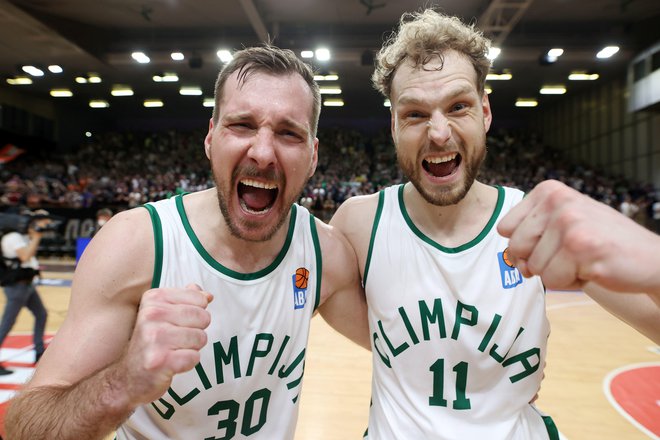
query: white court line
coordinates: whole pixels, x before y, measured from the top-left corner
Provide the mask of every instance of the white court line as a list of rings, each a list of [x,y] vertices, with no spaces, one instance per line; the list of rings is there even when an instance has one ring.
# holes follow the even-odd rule
[[[611,382],[615,376],[623,372],[635,369],[640,367],[653,366],[660,366],[660,363],[656,362],[647,362],[645,363],[640,363],[627,365],[616,369],[610,372],[603,381],[603,391],[611,405],[617,410],[617,412],[643,433],[653,440],[660,440],[660,438],[638,422],[623,409],[614,398],[610,390]]]

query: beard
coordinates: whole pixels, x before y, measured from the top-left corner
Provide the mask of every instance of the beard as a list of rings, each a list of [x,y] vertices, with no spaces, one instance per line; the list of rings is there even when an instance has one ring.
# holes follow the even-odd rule
[[[457,204],[466,196],[477,177],[482,164],[485,159],[487,151],[484,138],[482,142],[481,147],[469,160],[465,155],[461,154],[461,163],[464,169],[464,176],[463,181],[449,187],[442,186],[438,188],[428,189],[424,186],[422,176],[423,170],[421,166],[416,165],[422,161],[413,162],[400,155],[398,147],[396,150],[397,158],[400,167],[403,173],[409,180],[424,199],[429,203],[436,206],[449,206]]]
[[[264,173],[253,169],[243,168],[238,168],[233,171],[232,176],[228,185],[223,185],[212,170],[213,177],[216,187],[219,207],[228,228],[232,236],[250,242],[262,242],[267,241],[273,237],[280,229],[288,219],[291,206],[298,199],[298,195],[302,193],[304,186],[302,186],[298,192],[294,192],[295,195],[285,199],[283,203],[278,204],[279,200],[275,200],[271,208],[281,210],[277,215],[277,219],[274,225],[269,227],[264,227],[262,222],[243,219],[239,217],[235,218],[232,216],[229,207],[229,199],[231,201],[232,191],[236,191],[239,172],[242,177],[249,176],[254,177],[266,175],[269,180],[276,180],[280,189],[286,188],[286,178],[274,172]],[[284,192],[278,191],[277,198],[285,197]],[[273,179],[276,175],[277,179]]]

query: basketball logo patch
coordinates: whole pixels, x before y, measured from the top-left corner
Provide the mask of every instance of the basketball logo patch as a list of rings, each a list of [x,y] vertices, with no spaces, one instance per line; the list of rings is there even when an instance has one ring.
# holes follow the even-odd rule
[[[512,264],[508,254],[508,247],[502,252],[498,253],[498,260],[500,271],[502,286],[503,288],[508,289],[515,287],[523,282],[523,278],[520,273],[518,269]]]
[[[301,309],[305,307],[306,301],[306,292],[308,283],[309,275],[309,270],[303,267],[299,267],[301,268],[296,269],[295,273],[292,277],[293,291],[294,309]]]

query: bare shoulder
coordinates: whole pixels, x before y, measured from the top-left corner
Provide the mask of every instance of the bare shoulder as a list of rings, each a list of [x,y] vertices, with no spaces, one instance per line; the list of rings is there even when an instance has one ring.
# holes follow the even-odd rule
[[[379,192],[369,195],[352,197],[344,202],[338,209],[329,223],[339,229],[346,237],[355,251],[359,262],[359,266],[363,269],[367,254],[371,232],[379,201]]]
[[[136,287],[149,287],[153,273],[155,257],[155,245],[153,229],[151,218],[147,209],[141,207],[118,213],[105,225],[104,225],[85,250],[74,275],[74,281],[72,295],[77,295],[77,285],[91,283],[107,298],[111,298],[123,292],[123,287],[127,287],[131,292]]]

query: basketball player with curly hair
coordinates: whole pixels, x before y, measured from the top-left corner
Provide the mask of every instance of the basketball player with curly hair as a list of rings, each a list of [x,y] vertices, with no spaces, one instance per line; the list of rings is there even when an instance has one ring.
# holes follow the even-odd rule
[[[379,51],[372,83],[391,103],[391,130],[399,165],[409,182],[389,187],[376,194],[348,199],[338,210],[330,223],[344,232],[356,251],[367,298],[373,362],[372,399],[367,437],[372,440],[419,439],[478,439],[501,440],[557,439],[561,436],[551,418],[541,413],[532,403],[542,381],[549,331],[542,278],[534,274],[539,258],[528,260],[534,270],[518,270],[512,249],[527,257],[529,229],[515,233],[511,242],[497,231],[498,225],[523,199],[523,192],[513,188],[485,185],[477,177],[486,153],[486,134],[493,118],[484,83],[491,64],[487,57],[490,43],[478,30],[460,20],[428,9],[422,12],[403,14],[398,29]]]

